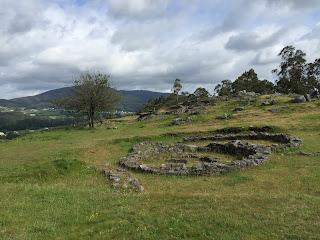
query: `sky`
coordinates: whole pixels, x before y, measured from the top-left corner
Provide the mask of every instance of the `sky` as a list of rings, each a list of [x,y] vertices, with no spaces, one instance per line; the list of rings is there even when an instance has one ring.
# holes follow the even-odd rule
[[[305,52],[307,61],[311,62],[320,57],[320,0],[139,0],[0,0],[0,99],[8,99],[39,94],[48,90],[65,87],[81,73],[87,71],[104,73],[110,75],[110,79],[119,90],[148,90],[162,92],[170,92],[176,78],[180,78],[183,90],[192,93],[197,87],[205,87],[212,95],[215,85],[228,78],[232,81],[251,68],[258,74],[258,78],[273,81],[278,78],[270,71],[279,67],[281,60],[278,54],[285,46],[291,45]]]

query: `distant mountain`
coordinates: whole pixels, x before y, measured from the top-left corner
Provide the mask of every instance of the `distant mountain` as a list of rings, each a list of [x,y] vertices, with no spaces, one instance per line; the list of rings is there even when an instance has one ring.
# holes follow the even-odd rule
[[[48,107],[52,106],[49,100],[57,97],[61,97],[70,91],[70,87],[67,87],[48,91],[35,96],[30,96],[26,97],[16,98],[9,100],[0,99],[0,106],[21,107],[37,108],[42,107]],[[137,111],[141,108],[143,104],[147,103],[151,98],[157,99],[161,96],[165,96],[166,97],[170,95],[167,93],[154,92],[143,90],[139,90],[127,91],[121,90],[122,94],[122,100],[117,109],[122,111],[133,112]]]

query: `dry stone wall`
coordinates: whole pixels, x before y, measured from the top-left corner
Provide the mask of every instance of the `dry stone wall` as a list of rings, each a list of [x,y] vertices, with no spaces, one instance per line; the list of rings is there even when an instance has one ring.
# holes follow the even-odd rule
[[[264,163],[270,159],[271,155],[271,148],[260,144],[247,143],[240,141],[245,139],[252,140],[267,140],[284,144],[284,148],[297,147],[302,146],[302,140],[287,134],[252,133],[251,134],[218,135],[206,137],[201,137],[185,138],[184,141],[192,142],[213,140],[211,141],[232,140],[226,143],[212,142],[205,146],[193,146],[180,143],[173,145],[167,145],[161,142],[157,142],[141,143],[132,147],[132,152],[125,157],[120,159],[119,164],[126,169],[134,170],[145,173],[150,173],[168,175],[203,175],[224,173],[234,169],[250,168]],[[241,159],[228,163],[218,162],[214,156],[201,157],[198,153],[202,152],[211,153],[215,152],[232,154],[237,156]],[[164,163],[156,166],[152,164],[144,164],[147,160],[163,153],[168,153],[174,156],[180,155],[180,159],[170,158]],[[188,158],[198,158],[199,161],[191,166],[187,166]],[[159,161],[164,160],[159,156]]]

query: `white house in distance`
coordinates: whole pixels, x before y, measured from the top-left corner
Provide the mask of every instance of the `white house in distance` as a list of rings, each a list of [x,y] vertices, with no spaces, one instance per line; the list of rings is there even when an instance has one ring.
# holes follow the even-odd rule
[[[0,132],[0,136],[6,136],[6,134],[2,132]]]

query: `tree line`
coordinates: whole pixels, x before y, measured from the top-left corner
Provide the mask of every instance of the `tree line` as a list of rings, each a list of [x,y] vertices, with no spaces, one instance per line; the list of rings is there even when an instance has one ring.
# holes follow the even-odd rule
[[[214,95],[223,96],[229,96],[234,95],[244,90],[248,92],[253,92],[261,94],[270,94],[275,92],[304,94],[308,92],[312,89],[320,87],[320,58],[316,59],[313,63],[307,63],[305,59],[306,55],[302,50],[297,50],[292,46],[287,46],[277,55],[281,57],[280,69],[271,70],[280,78],[274,84],[266,79],[260,80],[253,68],[243,73],[234,81],[228,80],[224,80],[217,84],[214,90]],[[156,111],[162,108],[165,108],[186,100],[205,99],[211,96],[205,88],[197,88],[193,94],[186,92],[181,92],[182,89],[181,80],[177,78],[173,84],[172,93],[169,97],[161,97],[157,99],[150,99],[149,102],[142,107],[139,112]]]
[[[271,70],[275,74],[279,77],[274,84],[266,79],[262,80],[259,80],[253,68],[245,72],[233,82],[230,80],[224,80],[215,87],[215,92],[220,96],[231,95],[240,91],[244,90],[257,93],[266,94],[275,92],[304,94],[308,92],[312,89],[320,87],[320,58],[316,58],[314,62],[308,63],[305,58],[306,54],[301,49],[296,50],[292,45],[283,48],[278,55],[282,60],[278,69]]]

